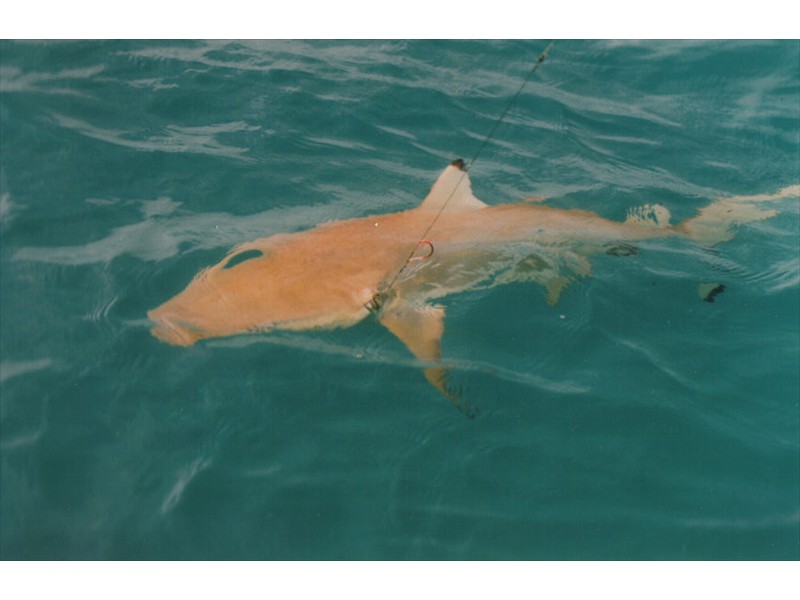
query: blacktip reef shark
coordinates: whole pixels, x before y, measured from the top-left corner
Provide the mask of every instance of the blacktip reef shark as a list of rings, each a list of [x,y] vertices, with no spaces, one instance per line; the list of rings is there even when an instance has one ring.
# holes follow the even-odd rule
[[[189,346],[201,339],[269,331],[348,327],[372,315],[426,364],[424,375],[441,393],[460,405],[459,394],[447,385],[447,369],[441,361],[441,341],[444,331],[445,308],[434,303],[437,299],[470,289],[530,280],[545,287],[549,304],[556,305],[562,292],[573,280],[590,275],[589,257],[603,253],[622,255],[636,253],[635,243],[653,238],[684,237],[709,247],[732,238],[735,226],[768,218],[778,212],[764,205],[783,198],[800,196],[800,184],[784,188],[775,194],[719,198],[700,210],[697,215],[672,226],[668,209],[658,203],[632,209],[624,222],[610,221],[590,211],[557,209],[538,200],[490,206],[474,197],[464,162],[460,158],[445,168],[420,206],[400,212],[326,223],[298,233],[280,234],[238,245],[220,263],[200,271],[183,292],[148,313],[154,337],[172,345]]]

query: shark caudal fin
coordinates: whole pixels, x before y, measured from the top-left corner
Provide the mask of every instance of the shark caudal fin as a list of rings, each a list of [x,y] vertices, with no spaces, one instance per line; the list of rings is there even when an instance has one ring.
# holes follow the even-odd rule
[[[695,241],[710,246],[733,239],[735,233],[734,228],[743,224],[767,219],[776,215],[778,211],[772,208],[767,208],[764,204],[788,198],[800,198],[800,185],[793,185],[784,188],[774,194],[767,194],[748,196],[739,196],[720,198],[700,210],[698,215],[688,219],[676,226],[676,230]]]

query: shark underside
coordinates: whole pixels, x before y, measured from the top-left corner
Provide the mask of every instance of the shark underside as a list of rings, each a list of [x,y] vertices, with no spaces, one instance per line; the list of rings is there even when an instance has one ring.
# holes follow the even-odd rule
[[[426,365],[425,376],[443,394],[460,404],[459,396],[447,384],[447,370],[441,363],[440,343],[444,330],[445,309],[434,300],[465,290],[520,281],[531,281],[544,286],[551,306],[571,282],[592,272],[588,257],[604,253],[620,255],[634,253],[636,241],[679,236],[710,246],[733,238],[735,226],[772,217],[777,212],[765,205],[783,198],[800,196],[800,185],[789,186],[775,194],[717,199],[683,222],[671,225],[668,209],[658,204],[632,209],[624,222],[611,221],[587,210],[563,210],[532,202],[489,206],[474,197],[464,163],[459,158],[444,170],[421,205],[410,210],[323,224],[307,231],[275,235],[236,246],[221,262],[198,273],[183,292],[149,312],[153,335],[164,342],[185,347],[202,339],[275,330],[349,327],[373,314]]]

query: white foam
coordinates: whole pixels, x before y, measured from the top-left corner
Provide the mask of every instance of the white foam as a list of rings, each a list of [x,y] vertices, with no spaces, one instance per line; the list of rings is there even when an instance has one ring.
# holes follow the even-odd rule
[[[179,503],[186,488],[195,477],[210,466],[212,461],[208,458],[199,457],[195,460],[185,469],[180,472],[175,483],[163,501],[161,507],[161,515],[165,514],[169,512]]]

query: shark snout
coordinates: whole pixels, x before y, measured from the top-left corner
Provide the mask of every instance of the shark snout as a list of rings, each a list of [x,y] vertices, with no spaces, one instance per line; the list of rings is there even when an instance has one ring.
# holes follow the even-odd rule
[[[162,341],[173,345],[182,346],[188,346],[194,344],[201,336],[193,329],[185,324],[173,319],[166,315],[160,314],[158,310],[148,312],[148,317],[154,324],[151,330],[152,335]]]

